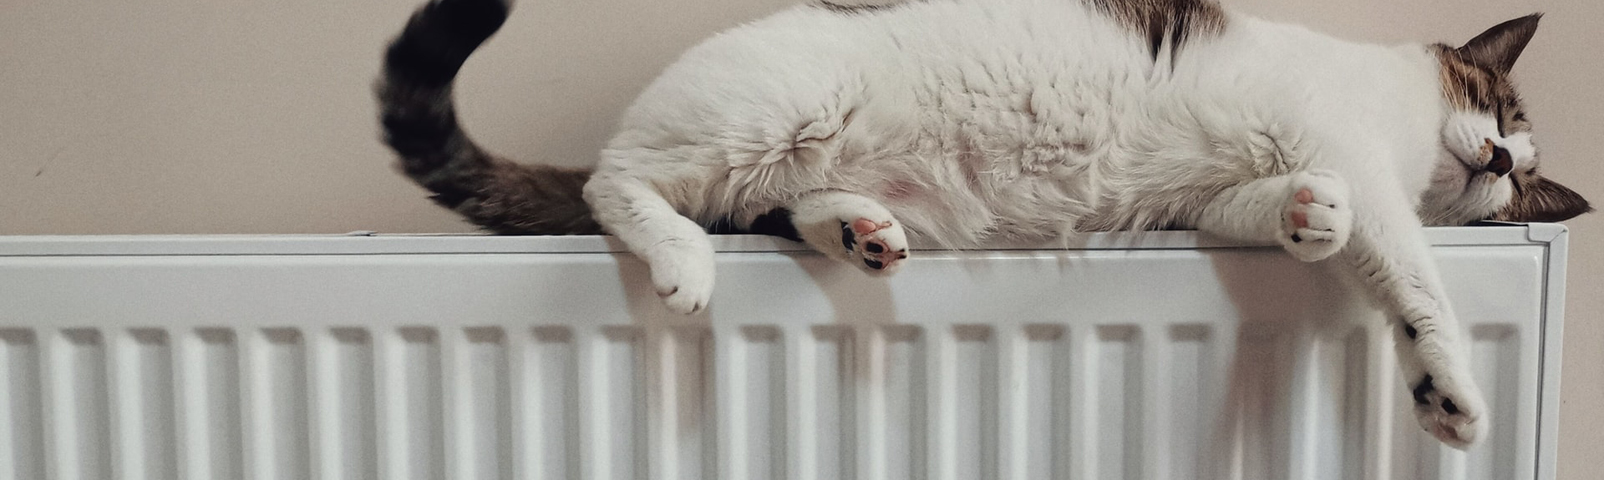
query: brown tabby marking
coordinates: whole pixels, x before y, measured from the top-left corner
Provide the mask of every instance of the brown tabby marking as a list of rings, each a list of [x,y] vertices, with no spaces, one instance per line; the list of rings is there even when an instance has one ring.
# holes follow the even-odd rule
[[[883,3],[838,3],[827,0],[817,0],[813,3],[819,7],[833,12],[845,14],[864,14],[877,12],[887,10],[898,7],[907,3],[912,3],[921,0],[903,1],[894,1]]]
[[[1514,196],[1510,203],[1493,216],[1492,220],[1514,222],[1559,222],[1594,211],[1586,199],[1576,192],[1540,175],[1534,169],[1524,173],[1518,171],[1511,174],[1514,184]]]
[[[1523,104],[1507,74],[1502,74],[1473,63],[1461,50],[1439,44],[1433,47],[1441,64],[1441,78],[1445,97],[1453,107],[1464,111],[1485,113],[1497,119],[1505,135],[1531,131],[1531,125],[1525,114]]]
[[[1166,42],[1170,47],[1172,57],[1189,39],[1221,33],[1227,24],[1225,11],[1212,0],[1083,0],[1121,24],[1139,34],[1147,41],[1150,55],[1156,60]],[[814,5],[834,12],[846,14],[866,14],[895,8],[923,0],[892,0],[876,2],[869,0],[852,0],[842,3],[830,0],[815,0]]]
[[[1170,48],[1172,60],[1181,47],[1192,38],[1200,38],[1221,33],[1227,25],[1226,13],[1218,4],[1209,0],[1085,0],[1100,11],[1142,36],[1148,43],[1150,55],[1156,60],[1166,42]]]

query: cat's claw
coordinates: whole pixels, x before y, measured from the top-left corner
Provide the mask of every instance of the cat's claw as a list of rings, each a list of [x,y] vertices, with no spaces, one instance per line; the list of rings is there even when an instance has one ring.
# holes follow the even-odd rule
[[[905,233],[900,226],[891,220],[874,221],[866,218],[857,218],[850,222],[841,221],[842,243],[846,249],[849,259],[858,261],[859,267],[872,274],[881,275],[893,273],[908,256],[908,249]]]
[[[1347,184],[1333,172],[1321,170],[1308,170],[1294,175],[1282,217],[1281,234],[1278,239],[1285,249],[1300,261],[1311,262],[1322,260],[1335,253],[1345,246],[1352,228],[1352,213],[1349,207],[1349,190]]]

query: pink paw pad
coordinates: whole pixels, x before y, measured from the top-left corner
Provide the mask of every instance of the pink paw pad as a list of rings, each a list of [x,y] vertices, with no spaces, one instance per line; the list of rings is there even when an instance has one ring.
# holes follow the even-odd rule
[[[851,227],[855,234],[864,235],[871,233],[883,228],[888,228],[892,225],[889,221],[878,224],[870,220],[861,218],[856,220],[852,223]]]
[[[1309,225],[1306,211],[1298,210],[1293,210],[1289,215],[1290,219],[1297,228],[1308,228]]]
[[[1289,218],[1296,228],[1309,228],[1309,223],[1307,211],[1301,209],[1292,209],[1289,213]],[[1306,205],[1314,202],[1314,196],[1311,190],[1305,188],[1297,191],[1294,196],[1294,200],[1301,205]]]
[[[1294,198],[1299,204],[1308,204],[1314,202],[1314,196],[1311,190],[1304,188],[1295,193]]]

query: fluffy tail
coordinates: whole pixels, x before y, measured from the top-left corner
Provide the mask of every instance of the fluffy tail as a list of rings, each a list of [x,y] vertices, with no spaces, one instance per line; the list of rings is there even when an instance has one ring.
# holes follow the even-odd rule
[[[457,123],[451,89],[456,74],[472,52],[502,26],[511,7],[505,0],[433,0],[415,13],[399,37],[390,44],[385,59],[383,75],[376,86],[386,143],[398,154],[405,174],[434,193],[433,201],[496,233],[548,235],[602,233],[582,198],[582,187],[590,175],[590,170],[521,164],[495,157],[474,143]]]

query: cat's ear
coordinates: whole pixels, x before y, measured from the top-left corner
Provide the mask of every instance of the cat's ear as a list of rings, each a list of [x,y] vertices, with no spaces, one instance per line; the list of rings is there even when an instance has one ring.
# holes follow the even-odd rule
[[[1482,33],[1458,49],[1462,57],[1477,65],[1491,70],[1499,74],[1506,74],[1511,71],[1517,59],[1536,32],[1542,13],[1537,13],[1505,22],[1493,27]]]
[[[1516,222],[1560,222],[1593,211],[1588,201],[1578,193],[1534,172],[1519,175],[1513,179],[1517,187],[1509,204],[1495,215],[1493,220]]]

